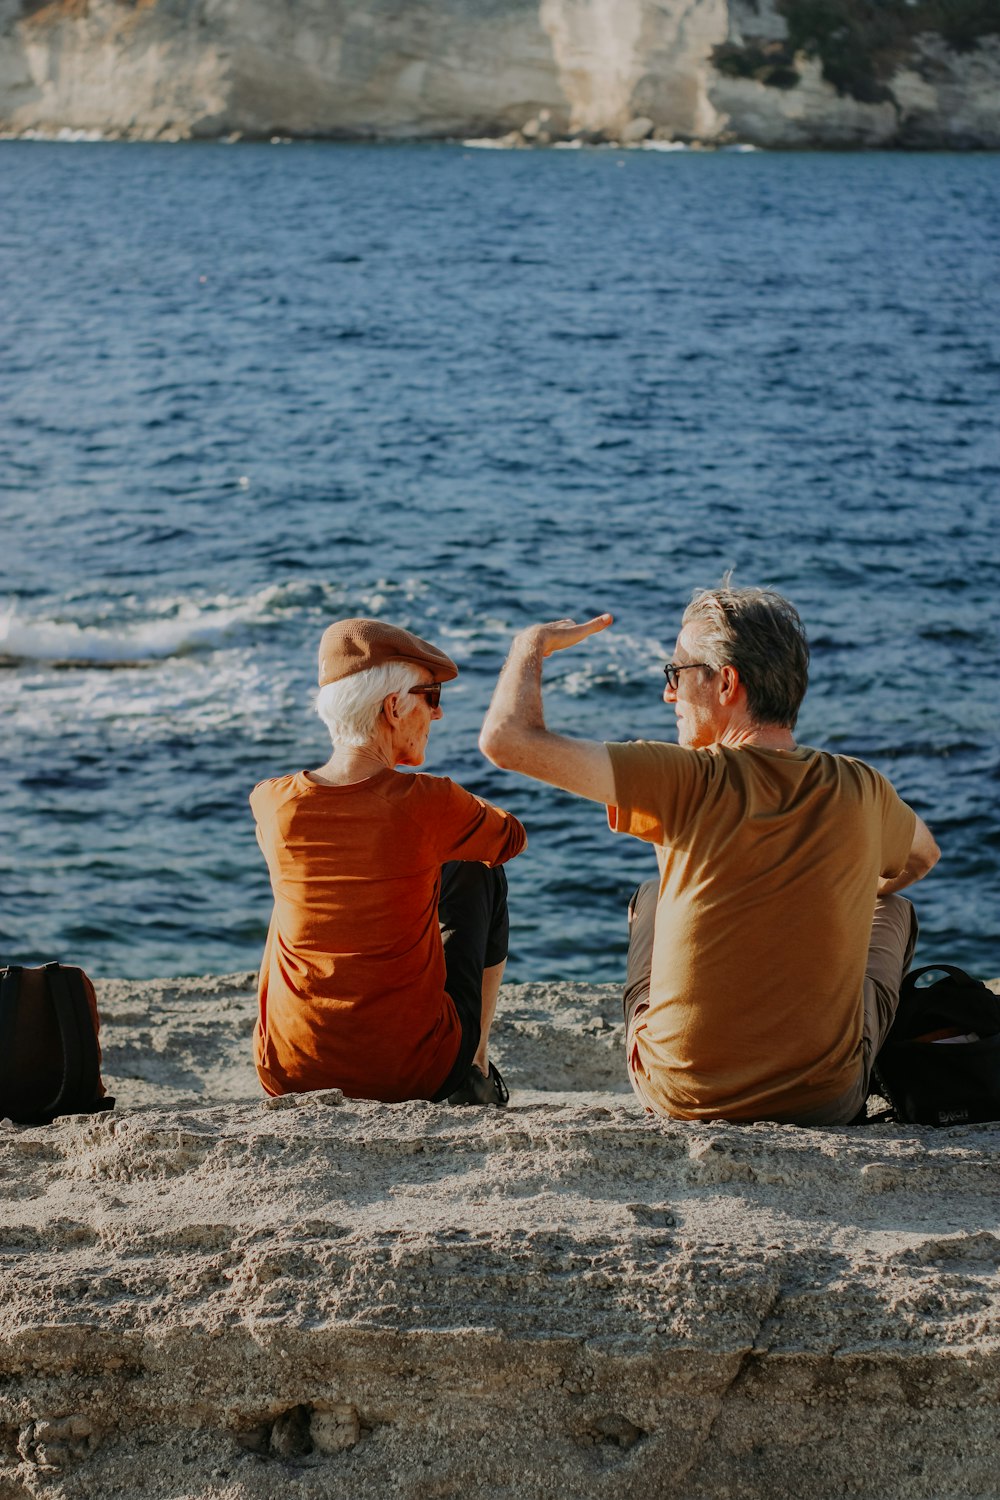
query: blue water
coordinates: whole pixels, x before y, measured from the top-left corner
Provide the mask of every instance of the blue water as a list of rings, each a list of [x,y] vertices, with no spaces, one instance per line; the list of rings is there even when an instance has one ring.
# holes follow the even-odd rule
[[[512,978],[620,976],[627,894],[653,868],[650,850],[607,833],[601,809],[492,769],[474,741],[512,631],[533,619],[614,611],[615,629],[550,666],[546,709],[553,727],[600,738],[673,737],[660,673],[689,593],[735,565],[737,582],[775,584],[801,606],[814,646],[812,686],[799,724],[802,741],[863,756],[887,773],[938,834],[944,859],[918,893],[922,955],[1000,974],[1000,709],[998,705],[1000,282],[1000,161],[996,157],[476,151],[455,147],[57,145],[0,144],[0,513],[4,575],[0,596],[1,954],[26,961],[57,955],[105,975],[185,974],[253,967],[264,939],[270,897],[245,798],[258,778],[322,762],[327,746],[309,705],[316,640],[333,617],[377,613],[440,642],[461,663],[427,765],[512,808],[528,825],[532,847],[512,868]]]

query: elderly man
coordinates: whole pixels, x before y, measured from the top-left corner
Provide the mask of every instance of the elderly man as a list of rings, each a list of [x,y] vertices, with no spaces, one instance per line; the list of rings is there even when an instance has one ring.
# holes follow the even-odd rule
[[[506,878],[500,866],[523,850],[527,840],[520,822],[445,778],[400,773],[396,768],[421,766],[432,722],[442,717],[441,686],[459,674],[446,653],[409,632],[376,620],[349,619],[330,625],[320,641],[318,709],[334,746],[324,766],[260,782],[250,798],[275,900],[259,981],[259,1017],[254,1038],[256,1069],[264,1087],[271,1095],[338,1087],[350,1096],[393,1102],[417,1098],[461,1104],[507,1104],[508,1092],[488,1053],[489,1034],[507,954]]]
[[[940,854],[928,829],[879,773],[860,761],[797,745],[792,733],[807,684],[808,648],[801,620],[790,602],[767,590],[723,587],[696,595],[684,615],[662,696],[675,708],[679,743],[590,743],[546,730],[541,695],[542,661],[611,624],[607,613],[581,625],[566,620],[529,628],[516,636],[483,728],[480,748],[494,762],[607,805],[610,828],[654,844],[660,873],[633,896],[625,1000],[627,1063],[634,1091],[651,1112],[679,1119],[769,1120],[806,1125],[848,1124],[863,1111],[873,1061],[890,1027],[918,929],[911,903],[895,894],[930,871]]]

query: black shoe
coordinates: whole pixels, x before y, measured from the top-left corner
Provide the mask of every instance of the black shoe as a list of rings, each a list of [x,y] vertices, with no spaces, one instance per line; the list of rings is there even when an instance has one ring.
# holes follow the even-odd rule
[[[468,1076],[460,1088],[448,1096],[448,1105],[492,1105],[498,1107],[506,1106],[509,1100],[509,1092],[495,1065],[490,1062],[488,1077],[473,1063]]]

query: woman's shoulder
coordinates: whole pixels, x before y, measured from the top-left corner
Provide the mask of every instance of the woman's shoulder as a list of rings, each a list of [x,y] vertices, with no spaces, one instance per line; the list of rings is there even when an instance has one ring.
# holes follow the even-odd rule
[[[396,771],[382,782],[379,789],[382,795],[395,800],[414,816],[440,818],[453,812],[457,815],[459,811],[482,800],[451,778],[424,772]]]
[[[462,791],[450,778],[419,771],[395,770],[381,781],[380,790],[383,794],[408,800],[414,805],[426,803],[437,804],[448,800],[456,790]]]
[[[305,772],[296,772],[280,776],[267,778],[256,784],[249,796],[251,807],[256,811],[274,807],[294,796],[300,795],[310,784]]]

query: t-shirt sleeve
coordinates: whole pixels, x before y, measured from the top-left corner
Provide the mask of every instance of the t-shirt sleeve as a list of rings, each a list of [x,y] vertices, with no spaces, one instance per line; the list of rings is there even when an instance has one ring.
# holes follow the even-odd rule
[[[905,868],[913,841],[916,825],[916,813],[901,798],[887,779],[876,772],[882,794],[882,860],[880,872],[881,877],[895,877]]]
[[[611,831],[625,833],[655,844],[667,844],[678,837],[698,804],[705,787],[705,774],[701,756],[675,745],[661,742],[637,741],[622,743],[607,743],[615,781],[616,803],[608,808],[608,820]]]
[[[421,811],[421,819],[435,847],[435,856],[442,863],[451,860],[479,861],[491,867],[507,862],[521,852],[528,842],[524,826],[511,814],[484,801],[448,778],[426,778],[426,794]]]
[[[271,800],[269,792],[268,782],[264,781],[256,785],[250,794],[249,801],[254,819],[257,842],[266,860],[270,841],[268,835],[268,825]]]

